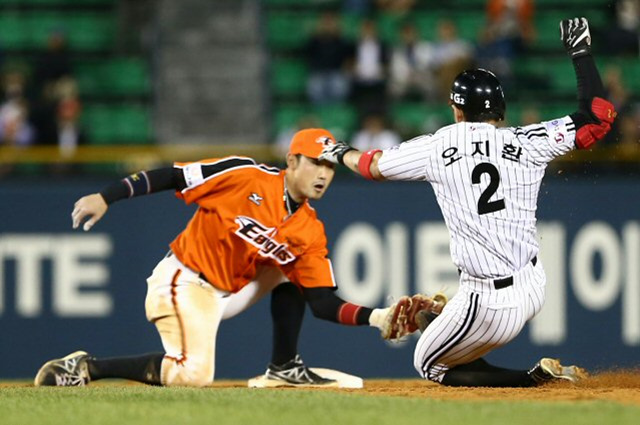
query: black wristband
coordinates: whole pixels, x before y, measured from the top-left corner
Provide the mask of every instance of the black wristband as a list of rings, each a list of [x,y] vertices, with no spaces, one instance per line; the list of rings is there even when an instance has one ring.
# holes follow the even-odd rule
[[[337,158],[338,162],[342,165],[344,166],[344,157],[347,153],[357,149],[350,147],[347,148],[347,149],[339,153],[338,152]]]
[[[119,181],[111,184],[103,189],[99,192],[107,204],[107,206],[119,200],[128,198],[130,193],[128,187],[123,180]]]
[[[141,171],[129,176],[104,188],[100,193],[108,205],[119,200],[152,193],[165,190],[180,190],[187,186],[181,169],[171,167],[167,167],[148,171],[149,172]]]

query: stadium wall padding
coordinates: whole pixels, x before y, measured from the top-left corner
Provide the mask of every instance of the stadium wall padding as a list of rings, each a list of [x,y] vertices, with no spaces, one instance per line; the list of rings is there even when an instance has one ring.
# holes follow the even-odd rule
[[[72,231],[70,214],[76,198],[101,188],[107,181],[75,182],[63,180],[45,182],[0,182],[0,378],[32,378],[42,362],[82,348],[97,356],[115,356],[160,351],[162,347],[153,325],[146,322],[144,310],[145,280],[194,211],[167,192],[115,204],[91,232]],[[547,272],[547,302],[541,314],[510,344],[489,354],[488,360],[509,367],[527,369],[543,356],[555,357],[593,369],[638,366],[640,359],[640,186],[636,180],[572,176],[566,179],[554,178],[542,184],[538,213],[540,258]],[[323,199],[313,204],[326,226],[335,275],[343,298],[373,307],[387,305],[395,297],[407,293],[442,290],[450,296],[455,293],[457,274],[448,253],[448,237],[432,190],[424,183],[376,183],[338,178]],[[309,366],[334,368],[365,377],[416,377],[412,362],[415,337],[395,345],[383,342],[375,328],[341,326],[314,318],[308,308],[298,350]],[[271,354],[271,329],[267,298],[236,318],[223,322],[217,339],[216,378],[246,378],[263,373]]]

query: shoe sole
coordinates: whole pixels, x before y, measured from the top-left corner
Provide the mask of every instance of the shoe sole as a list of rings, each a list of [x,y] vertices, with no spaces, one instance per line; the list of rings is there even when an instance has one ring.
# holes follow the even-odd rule
[[[83,355],[88,355],[86,351],[79,350],[68,355],[63,358],[53,359],[45,363],[39,370],[34,380],[34,386],[45,386],[38,383],[43,378],[42,376],[45,372],[46,369],[54,363],[66,360],[73,357]]]
[[[540,362],[542,368],[553,377],[557,379],[561,379],[576,383],[584,379],[588,376],[587,372],[583,369],[574,365],[570,366],[562,366],[558,359],[543,358]]]

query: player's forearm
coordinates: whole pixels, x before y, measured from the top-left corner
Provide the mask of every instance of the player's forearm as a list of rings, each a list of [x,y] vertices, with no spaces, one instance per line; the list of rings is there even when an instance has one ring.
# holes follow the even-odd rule
[[[384,318],[385,309],[374,309],[350,303],[335,295],[333,288],[303,288],[303,294],[315,317],[325,320],[345,325],[360,326],[368,326],[380,327],[382,322],[380,317]]]
[[[584,102],[589,103],[595,97],[600,97],[604,98],[605,92],[602,81],[594,60],[591,54],[587,54],[573,59],[572,60],[573,65],[577,80],[578,101],[582,104]]]
[[[344,164],[346,166],[354,172],[364,176],[364,177],[371,178],[375,180],[382,180],[384,179],[378,167],[378,161],[382,154],[379,150],[374,152],[376,153],[370,154],[375,151],[363,152],[357,150],[353,150],[346,153],[343,158]],[[369,171],[369,175],[365,174],[367,169]],[[368,158],[366,155],[372,155]]]
[[[575,125],[576,132],[575,143],[578,148],[589,149],[596,141],[603,139],[610,130],[616,115],[614,105],[604,99],[605,92],[597,69],[591,54],[591,37],[587,18],[574,18],[560,21],[560,37],[573,63],[576,75],[579,106],[577,111],[570,116]]]
[[[166,190],[177,190],[186,187],[182,171],[173,167],[169,167],[147,171],[141,171],[111,184],[100,191],[100,194],[108,205],[120,200]]]
[[[605,91],[601,79],[593,58],[591,54],[587,54],[582,56],[572,59],[573,66],[576,74],[577,84],[578,111],[570,115],[575,124],[578,129],[590,123],[598,122],[592,111],[591,104],[594,97],[605,98]]]

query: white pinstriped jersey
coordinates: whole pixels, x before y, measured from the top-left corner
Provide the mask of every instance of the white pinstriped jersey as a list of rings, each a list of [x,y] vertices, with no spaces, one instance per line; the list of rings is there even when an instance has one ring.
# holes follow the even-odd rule
[[[524,127],[499,128],[487,123],[463,122],[444,127],[432,135],[423,135],[384,151],[377,165],[385,179],[398,180],[427,181],[431,183],[450,233],[451,243],[450,249],[454,264],[469,275],[481,278],[498,278],[512,275],[523,268],[538,252],[535,223],[538,193],[547,162],[574,149],[575,125],[569,116]]]

